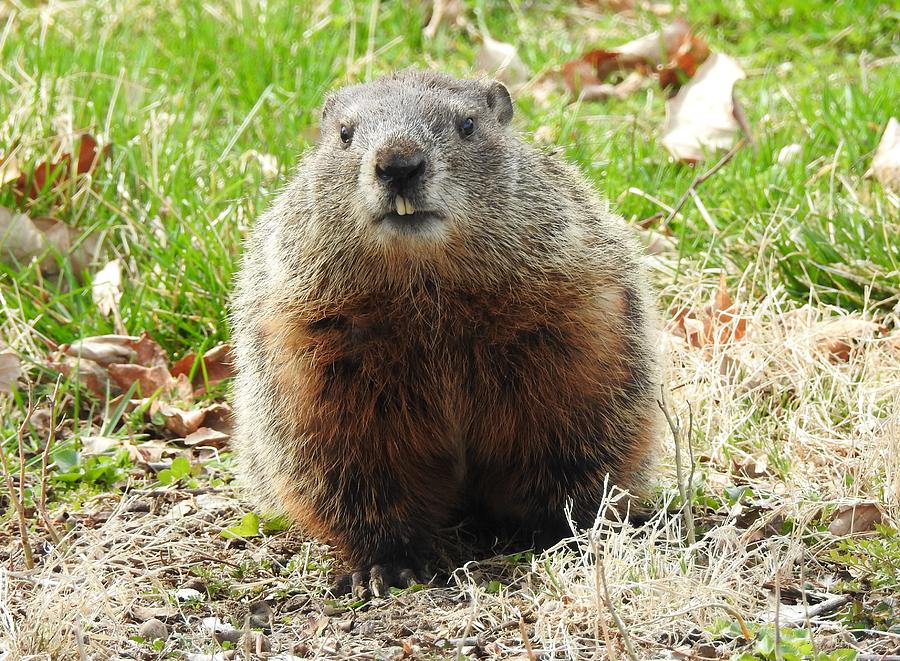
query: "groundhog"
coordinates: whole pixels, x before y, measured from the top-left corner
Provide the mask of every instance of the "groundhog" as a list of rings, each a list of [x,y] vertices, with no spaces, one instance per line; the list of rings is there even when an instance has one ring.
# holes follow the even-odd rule
[[[524,142],[510,126],[514,108],[506,87],[492,80],[461,80],[429,71],[407,71],[333,92],[324,103],[319,144],[303,156],[293,178],[256,223],[248,240],[231,310],[237,377],[235,383],[236,443],[243,480],[261,505],[284,512],[309,533],[334,545],[352,569],[336,585],[358,594],[419,581],[431,555],[433,532],[465,517],[564,537],[568,502],[576,522],[591,525],[608,484],[640,493],[646,489],[659,432],[658,371],[651,300],[638,245],[629,230],[575,169]]]

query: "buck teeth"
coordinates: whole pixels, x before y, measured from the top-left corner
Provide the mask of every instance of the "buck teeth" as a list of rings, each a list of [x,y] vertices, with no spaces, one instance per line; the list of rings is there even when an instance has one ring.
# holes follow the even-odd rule
[[[395,205],[397,214],[401,216],[406,215],[411,215],[416,211],[411,202],[411,201],[401,195],[397,195],[395,199]]]

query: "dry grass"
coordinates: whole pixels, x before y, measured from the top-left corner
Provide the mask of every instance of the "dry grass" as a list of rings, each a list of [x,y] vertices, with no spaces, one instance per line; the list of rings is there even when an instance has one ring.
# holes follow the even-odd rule
[[[14,570],[0,570],[0,647],[4,659],[143,658],[222,651],[201,618],[216,617],[241,629],[250,604],[266,598],[274,610],[274,626],[268,635],[273,651],[317,658],[365,658],[382,649],[388,655],[443,658],[459,653],[499,658],[628,658],[624,639],[604,601],[604,577],[611,604],[639,658],[651,658],[672,650],[718,650],[726,656],[735,644],[714,634],[720,620],[764,623],[796,613],[799,606],[774,606],[774,585],[785,593],[806,583],[811,603],[837,579],[826,552],[836,540],[822,529],[833,506],[864,500],[879,502],[893,522],[900,516],[900,352],[891,339],[864,334],[855,343],[848,362],[832,362],[820,343],[830,317],[825,308],[796,307],[776,290],[746,308],[748,335],[741,341],[698,349],[667,333],[672,409],[685,423],[691,405],[697,492],[720,496],[726,486],[748,485],[761,503],[712,509],[697,504],[698,540],[692,547],[684,543],[683,520],[674,505],[673,469],[665,469],[655,517],[639,528],[600,516],[594,530],[578,532],[575,547],[562,545],[539,556],[498,557],[469,563],[432,587],[369,602],[350,612],[325,600],[329,551],[292,533],[230,545],[218,534],[244,511],[234,492],[193,494],[175,489],[96,498],[68,520],[69,532],[61,548],[41,547],[38,569],[24,572],[15,539],[6,538]],[[853,646],[878,654],[896,650],[900,639],[889,632],[855,640],[839,620],[812,619],[817,649]],[[138,606],[162,608],[172,634],[162,652],[130,640],[139,630]],[[678,302],[700,308],[714,289],[691,281]],[[177,602],[175,591],[195,579],[211,593],[202,601]],[[276,570],[290,558],[289,570]]]

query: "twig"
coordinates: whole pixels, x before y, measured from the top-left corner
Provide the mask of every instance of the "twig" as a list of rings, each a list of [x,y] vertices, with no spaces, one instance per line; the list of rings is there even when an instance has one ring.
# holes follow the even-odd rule
[[[519,623],[519,629],[526,651],[529,661],[537,661],[537,656],[529,639],[527,633],[525,626],[524,618],[520,618]]]
[[[58,392],[63,375],[59,375],[50,401],[50,409],[51,413],[50,428],[41,459],[40,497],[37,506],[38,511],[44,521],[50,536],[54,543],[59,548],[62,544],[62,539],[47,512],[46,505],[49,455],[59,430],[56,420]],[[60,427],[63,421],[59,423]]]
[[[595,639],[599,645],[599,634],[598,627],[602,629],[603,639],[606,645],[607,651],[607,655],[611,661],[617,661],[617,653],[612,643],[607,625],[605,619],[601,617],[602,591],[599,546],[597,540],[592,540],[593,551],[595,560],[595,572],[594,570],[595,589],[597,604],[597,616],[595,622]],[[598,653],[597,658],[600,658]]]
[[[28,426],[34,410],[31,393],[29,390],[29,397],[28,406],[25,417],[19,428],[16,435],[20,465],[20,472],[18,489],[15,488],[12,475],[10,471],[6,453],[0,447],[0,460],[2,460],[2,468],[10,501],[12,502],[17,515],[23,551],[24,561],[27,569],[34,569],[33,556],[28,533],[28,525],[24,505],[24,434]]]
[[[658,404],[664,415],[673,436],[675,448],[675,455],[677,486],[682,500],[682,509],[685,525],[686,540],[689,546],[694,546],[696,539],[693,516],[692,499],[692,483],[694,471],[693,452],[689,451],[692,465],[688,478],[689,482],[685,485],[685,477],[681,446],[682,442],[680,425],[673,420],[665,404],[665,395],[664,386],[661,386],[661,395]],[[689,407],[689,423],[692,427],[692,411]],[[690,437],[687,444],[690,448]],[[689,434],[693,431],[689,428]]]
[[[695,177],[676,205],[661,224],[658,229],[660,231],[665,228],[684,206],[693,191],[727,164],[733,157],[747,142],[747,138],[741,138],[718,162],[705,172],[700,174]]]
[[[614,608],[609,593],[602,561],[599,555],[596,555],[595,560],[600,567],[599,572],[603,591],[602,593],[604,602],[613,620],[621,635],[629,658],[633,661],[640,661],[631,642],[630,636],[623,622]]]

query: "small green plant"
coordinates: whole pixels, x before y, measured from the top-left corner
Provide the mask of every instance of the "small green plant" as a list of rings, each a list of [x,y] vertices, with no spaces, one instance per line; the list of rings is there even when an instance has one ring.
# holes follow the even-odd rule
[[[880,524],[876,529],[880,535],[876,537],[861,539],[844,539],[839,542],[836,549],[831,551],[830,558],[834,561],[844,565],[862,574],[860,578],[868,583],[875,590],[894,590],[900,587],[900,531]]]
[[[161,470],[158,475],[159,482],[164,485],[169,485],[182,479],[188,477],[191,473],[191,466],[189,461],[184,457],[179,456],[173,460],[170,468]]]

